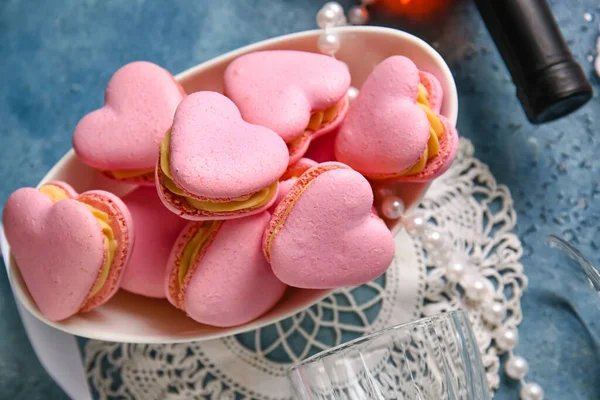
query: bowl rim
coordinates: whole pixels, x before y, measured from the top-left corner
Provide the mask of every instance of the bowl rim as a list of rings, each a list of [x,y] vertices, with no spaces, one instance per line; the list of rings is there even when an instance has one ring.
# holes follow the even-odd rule
[[[328,296],[335,292],[335,289],[325,290],[323,294],[306,306],[286,312],[269,321],[258,323],[254,320],[249,323],[208,334],[184,337],[174,336],[167,340],[163,337],[153,336],[142,338],[129,334],[98,334],[86,332],[85,337],[77,330],[63,324],[59,321],[55,322],[49,320],[43,316],[33,301],[25,301],[25,291],[14,281],[21,280],[25,284],[12,258],[12,254],[2,226],[0,226],[0,247],[5,262],[10,285],[14,295],[23,307],[39,321],[60,331],[73,335],[95,340],[114,341],[125,343],[181,343],[210,340],[230,336],[257,329],[290,317],[307,308],[321,301]],[[426,53],[433,59],[441,74],[441,80],[448,84],[448,90],[445,94],[445,99],[448,103],[448,111],[446,116],[455,126],[458,114],[458,98],[456,86],[453,76],[446,62],[436,50],[423,40],[412,34],[392,28],[372,26],[347,26],[335,28],[335,32],[346,33],[360,33],[379,34],[397,37],[410,43]],[[319,28],[279,36],[250,44],[227,52],[218,56],[202,62],[175,75],[176,81],[181,82],[204,70],[209,69],[229,59],[282,42],[319,36],[322,32]],[[42,178],[36,186],[37,188],[51,180],[68,161],[76,155],[72,147],[58,160]]]

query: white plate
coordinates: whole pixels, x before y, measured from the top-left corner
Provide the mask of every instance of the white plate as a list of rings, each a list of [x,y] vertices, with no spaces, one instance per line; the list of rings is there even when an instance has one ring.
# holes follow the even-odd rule
[[[29,312],[43,322],[65,332],[82,337],[108,341],[142,343],[169,343],[207,340],[256,329],[292,315],[319,301],[331,292],[326,290],[289,289],[283,298],[272,310],[253,322],[233,328],[220,328],[199,324],[187,317],[164,300],[151,299],[121,291],[104,305],[90,312],[79,314],[60,322],[49,322],[39,311],[28,291],[11,256],[8,269],[11,284],[18,298]],[[391,55],[404,55],[410,57],[420,69],[432,73],[439,78],[445,92],[445,96],[441,114],[455,124],[458,110],[457,94],[455,84],[447,65],[438,53],[426,43],[412,35],[393,29],[377,27],[345,27],[338,29],[342,45],[337,57],[348,64],[352,77],[352,85],[359,88],[375,65]],[[177,79],[188,93],[203,90],[223,91],[222,75],[227,65],[238,56],[253,51],[269,49],[290,49],[317,52],[316,43],[321,31],[315,30],[283,36],[247,46],[206,62],[177,75]],[[94,170],[81,163],[71,150],[49,171],[39,184],[54,180],[64,180],[80,192],[91,189],[103,189],[121,195],[131,190],[132,186],[117,184],[104,178]],[[399,191],[407,204],[414,205],[421,197],[428,186],[421,184],[399,186]],[[7,252],[10,248],[4,247],[3,252]]]

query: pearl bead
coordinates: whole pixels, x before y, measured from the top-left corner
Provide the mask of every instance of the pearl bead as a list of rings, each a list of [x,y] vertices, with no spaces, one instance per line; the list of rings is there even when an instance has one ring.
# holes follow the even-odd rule
[[[415,211],[406,219],[405,226],[406,230],[416,235],[422,235],[425,231],[427,226],[427,222],[425,214],[421,211]]]
[[[427,248],[438,249],[444,241],[443,235],[441,231],[436,228],[430,228],[426,230],[426,231],[423,237],[423,242]]]
[[[509,351],[515,348],[518,343],[518,334],[517,330],[512,328],[506,327],[501,327],[496,331],[495,340],[496,344],[498,348],[504,351]]]
[[[446,279],[450,282],[455,283],[459,282],[464,275],[466,271],[465,265],[460,262],[453,262],[446,267],[446,275],[445,273]]]
[[[524,379],[528,371],[528,363],[523,357],[519,356],[511,356],[508,361],[505,368],[506,372],[509,377],[513,379],[518,380]]]
[[[323,7],[324,8],[330,9],[339,16],[340,15],[342,15],[344,11],[342,5],[338,2],[334,1],[331,1],[324,4]]]
[[[363,7],[358,6],[354,6],[349,9],[348,14],[348,18],[349,22],[353,25],[363,25],[367,23],[369,19],[369,15],[367,9]]]
[[[600,55],[597,55],[594,62],[594,68],[596,73],[599,78],[600,76]]]
[[[487,298],[490,293],[490,289],[489,282],[485,277],[480,276],[477,274],[470,275],[464,276],[460,283],[463,287],[465,291],[466,296],[471,300],[475,302],[481,302]]]
[[[433,265],[440,267],[444,267],[446,266],[451,262],[452,258],[452,252],[444,248],[438,248],[434,253],[433,251],[431,255]]]
[[[317,25],[322,29],[339,25],[343,18],[345,20],[344,12],[342,7],[339,3],[335,2],[328,2],[321,8],[317,14]]]
[[[326,33],[321,34],[318,40],[318,47],[320,52],[324,54],[332,56],[338,51],[340,47],[340,43],[338,35],[334,33],[328,32],[324,32]]]
[[[484,305],[481,311],[482,316],[485,320],[491,324],[496,325],[500,325],[506,316],[506,306],[502,303],[498,301],[490,301]]]
[[[506,316],[507,312],[506,306],[501,302],[495,301],[491,301],[484,305],[482,311],[482,315],[485,320],[489,323],[494,325],[498,325],[502,323]]]
[[[359,91],[358,89],[354,87],[350,87],[348,90],[347,94],[350,101],[351,103],[358,95]]]
[[[522,388],[520,392],[520,396],[521,400],[543,400],[544,394],[543,390],[539,384],[533,383],[526,383]]]
[[[405,209],[403,201],[399,198],[395,196],[389,196],[384,199],[381,206],[382,212],[385,217],[389,219],[397,219],[401,217],[404,213]]]

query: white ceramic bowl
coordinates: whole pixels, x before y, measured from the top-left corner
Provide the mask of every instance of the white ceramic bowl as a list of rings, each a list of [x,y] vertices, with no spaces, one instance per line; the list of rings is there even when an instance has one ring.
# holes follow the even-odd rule
[[[49,322],[39,311],[32,299],[3,237],[3,254],[9,256],[8,271],[11,284],[16,295],[30,313],[43,322],[65,332],[87,338],[117,342],[160,343],[186,342],[211,339],[248,331],[270,324],[299,312],[328,295],[331,291],[319,290],[289,289],[282,300],[270,311],[253,322],[233,328],[220,328],[198,324],[173,307],[165,300],[152,299],[120,291],[106,304],[88,313],[79,314],[60,322]],[[445,95],[442,114],[455,124],[457,115],[457,94],[455,84],[447,65],[438,53],[425,42],[405,32],[381,27],[339,27],[342,45],[337,57],[348,64],[352,77],[352,85],[359,88],[375,65],[391,55],[404,55],[410,57],[421,70],[430,72],[437,76],[443,85]],[[287,35],[250,45],[203,63],[177,75],[177,79],[188,93],[203,90],[223,91],[222,77],[227,64],[244,53],[268,49],[290,49],[317,52],[316,44],[320,31],[316,30]],[[71,150],[50,170],[40,183],[55,180],[64,180],[80,192],[91,189],[103,189],[122,195],[133,188],[109,181],[79,161]],[[404,186],[400,189],[406,202],[415,204],[426,190],[426,185]]]

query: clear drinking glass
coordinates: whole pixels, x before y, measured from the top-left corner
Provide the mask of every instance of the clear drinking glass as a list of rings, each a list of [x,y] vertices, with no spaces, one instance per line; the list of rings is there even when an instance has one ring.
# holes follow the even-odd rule
[[[556,236],[548,236],[546,240],[548,245],[556,251],[553,255],[554,264],[550,266],[550,270],[554,276],[555,281],[562,283],[560,293],[595,343],[600,344],[600,271],[576,248],[570,243]]]
[[[557,236],[551,235],[545,239],[550,247],[560,250],[565,257],[558,260],[563,264],[570,268],[569,272],[574,272],[587,286],[591,286],[596,292],[600,293],[600,271],[576,248],[570,243]]]
[[[466,312],[457,311],[438,315],[383,330],[320,353],[294,366],[289,374],[297,399],[326,400],[352,399],[357,400],[385,400],[389,399],[408,400],[490,400],[479,351]]]

